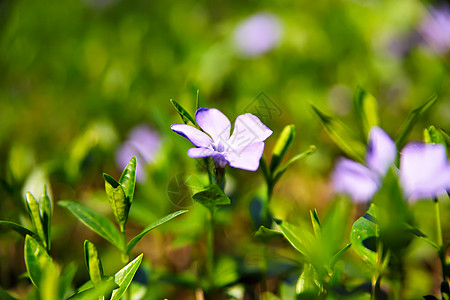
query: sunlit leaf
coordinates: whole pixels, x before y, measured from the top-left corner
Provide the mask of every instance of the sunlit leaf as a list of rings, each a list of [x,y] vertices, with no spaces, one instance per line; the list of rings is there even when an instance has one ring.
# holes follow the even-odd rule
[[[373,126],[378,126],[379,122],[378,111],[378,104],[376,99],[369,93],[360,87],[358,86],[354,95],[354,105],[357,112],[361,120],[364,130],[365,135],[367,138],[370,130]]]
[[[130,252],[139,241],[147,234],[152,230],[157,227],[174,218],[178,216],[187,212],[187,210],[182,210],[175,212],[168,215],[154,222],[148,226],[140,233],[131,240],[128,244],[127,249],[127,253],[131,253]]]
[[[372,204],[366,214],[355,221],[352,227],[352,231],[350,237],[351,242],[356,252],[363,258],[368,261],[374,266],[376,265],[377,257],[376,253],[368,248],[364,245],[364,241],[369,238],[378,238],[378,233],[377,226],[374,221],[373,214],[375,208]]]
[[[310,155],[315,152],[316,148],[314,145],[311,145],[308,150],[298,154],[290,159],[286,164],[281,167],[277,169],[273,175],[272,182],[272,184],[274,184],[279,180],[286,170],[290,167],[297,161]]]
[[[123,172],[120,178],[119,182],[122,186],[123,189],[126,196],[129,200],[128,201],[130,205],[133,201],[135,186],[136,179],[136,175],[137,161],[135,156],[133,156],[123,171]]]
[[[65,267],[62,271],[60,275],[59,284],[59,295],[60,299],[64,299],[68,297],[71,294],[72,290],[72,282],[74,278],[78,268],[76,264],[72,262],[66,266]]]
[[[322,230],[319,218],[316,209],[312,210],[314,211],[310,211],[310,215],[311,221],[313,226],[314,234],[316,237],[320,236]]]
[[[19,224],[13,222],[5,221],[0,221],[0,228],[7,228],[11,229],[15,231],[24,237],[27,235],[29,235],[36,239],[39,239],[39,236],[33,232]]]
[[[295,125],[287,125],[283,130],[280,135],[275,145],[273,150],[272,157],[270,165],[270,172],[274,172],[281,162],[288,148],[289,148],[293,141],[295,136]]]
[[[313,235],[309,231],[302,228],[296,226],[285,221],[275,220],[279,227],[280,227],[281,231],[284,236],[290,243],[295,249],[307,257],[309,261],[312,261],[314,256],[313,254],[315,246],[315,239]]]
[[[45,237],[45,242],[47,246],[47,249],[50,250],[50,245],[51,225],[52,207],[51,200],[47,192],[47,186],[44,186],[44,191],[40,198],[39,204],[42,223]]]
[[[90,278],[94,285],[95,286],[102,282],[103,274],[103,268],[96,248],[94,244],[87,240],[85,240],[84,245],[85,262],[89,273]]]
[[[189,124],[189,122],[193,125],[195,126],[196,124],[195,120],[192,117],[182,106],[175,101],[176,100],[171,99],[170,101],[177,111],[185,124]]]
[[[59,283],[60,285],[59,277],[57,273],[55,268],[48,267],[44,267],[40,287],[40,291],[41,299],[50,300],[58,300],[60,299],[59,294]]]
[[[443,131],[439,130],[434,126],[429,126],[428,128],[424,129],[424,143],[440,144],[444,146],[447,152],[447,143],[444,136]]]
[[[112,290],[118,286],[112,277],[106,279],[94,287],[91,281],[90,281],[85,284],[78,290],[76,294],[72,295],[69,299],[72,300],[91,300],[95,299],[96,300],[106,295],[110,294]]]
[[[112,177],[104,173],[103,175],[105,182],[105,187],[106,193],[108,197],[109,202],[117,221],[121,228],[122,233],[124,230],[125,224],[127,220],[130,206],[129,199],[125,194],[124,190],[121,184]]]
[[[192,196],[194,200],[200,203],[209,209],[213,209],[218,206],[227,205],[231,203],[229,198],[228,197],[222,190],[219,186],[215,184],[212,184],[205,189],[197,193]]]
[[[119,287],[112,292],[111,300],[117,300],[121,298],[124,294],[128,288],[131,283],[134,276],[140,265],[142,261],[143,254],[138,256],[138,257],[128,264],[118,272],[114,275],[114,280]]]
[[[352,244],[350,243],[340,250],[333,256],[331,261],[330,264],[330,268],[333,269],[338,260],[339,260],[346,251],[347,250],[349,249]]]
[[[432,95],[424,104],[410,112],[407,118],[401,127],[398,136],[395,141],[398,150],[400,149],[406,144],[407,138],[414,126],[429,109],[437,100],[437,95]]]
[[[313,110],[319,118],[326,130],[329,135],[338,146],[348,155],[354,159],[360,162],[364,162],[364,158],[366,149],[365,143],[360,139],[348,128],[337,119],[329,116],[325,114],[313,105],[312,106]]]
[[[38,203],[32,194],[28,192],[26,195],[26,201],[29,214],[36,231],[37,234],[45,247],[48,247],[47,240],[44,230],[40,213],[40,208]]]
[[[113,245],[119,249],[119,250],[124,251],[124,245],[121,236],[119,232],[112,222],[105,217],[75,202],[71,201],[59,201],[58,204],[70,210],[72,214],[78,218],[81,222],[98,234],[107,240]]]
[[[25,239],[24,253],[25,263],[27,270],[29,276],[33,284],[38,288],[40,288],[44,273],[46,269],[51,270],[48,272],[56,272],[55,266],[53,264],[52,260],[48,254],[46,250],[40,243],[30,236],[27,235]]]

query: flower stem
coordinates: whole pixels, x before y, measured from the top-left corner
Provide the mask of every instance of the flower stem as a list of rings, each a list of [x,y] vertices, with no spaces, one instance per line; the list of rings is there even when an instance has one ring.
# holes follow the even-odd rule
[[[207,237],[207,260],[206,264],[207,272],[208,279],[209,289],[213,289],[213,280],[214,258],[214,208],[210,208],[212,209],[209,209],[209,223]]]
[[[442,228],[440,216],[440,208],[438,198],[434,198],[435,211],[436,217],[437,240],[438,252],[438,254],[441,264],[442,271],[443,281],[446,281],[446,271],[445,251],[444,247],[443,242]]]
[[[129,256],[127,253],[126,247],[127,243],[126,238],[126,232],[124,226],[122,227],[121,225],[121,230],[123,241],[124,248],[124,252],[122,252],[122,257],[121,255],[122,261],[122,263],[126,265],[129,261]],[[132,298],[131,291],[131,285],[130,283],[126,292],[124,299],[129,300],[133,299]]]

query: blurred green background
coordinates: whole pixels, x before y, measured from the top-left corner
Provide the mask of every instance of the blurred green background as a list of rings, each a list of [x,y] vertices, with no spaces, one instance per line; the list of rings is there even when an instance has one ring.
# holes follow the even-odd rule
[[[45,181],[50,181],[54,201],[72,199],[111,216],[103,188],[102,172],[119,177],[122,168],[116,164],[116,152],[135,126],[147,123],[161,138],[160,146],[146,169],[147,178],[139,183],[131,214],[131,223],[136,232],[154,220],[178,208],[167,196],[169,181],[179,173],[192,174],[198,171],[197,161],[186,157],[189,142],[170,131],[170,124],[182,122],[168,100],[175,99],[193,114],[197,89],[203,107],[216,107],[231,119],[245,112],[257,113],[275,133],[266,142],[266,151],[270,151],[281,129],[288,124],[295,124],[298,132],[290,156],[302,151],[312,144],[317,146],[316,153],[287,173],[275,191],[273,210],[276,216],[286,219],[309,218],[307,209],[318,208],[320,214],[325,214],[333,198],[328,176],[336,157],[342,154],[326,134],[310,107],[312,103],[330,114],[338,116],[359,135],[363,134],[352,108],[352,93],[359,84],[379,100],[381,126],[394,137],[409,112],[435,93],[440,97],[437,103],[416,126],[410,139],[421,139],[422,129],[431,124],[446,130],[450,129],[450,51],[437,50],[423,29],[423,21],[430,17],[429,4],[417,0],[251,1],[225,1],[65,0],[1,0],[0,8],[0,219],[25,223],[24,192]],[[147,236],[135,254],[143,252],[149,274],[195,272],[196,264],[203,256],[204,210],[188,203],[191,212]],[[251,194],[262,185],[262,174],[229,169],[228,187],[234,205],[221,213],[221,225],[217,238],[219,257],[234,261],[240,259],[250,265],[258,260],[258,244],[251,239],[254,230],[248,210]],[[114,258],[117,253],[60,207],[55,206],[52,256],[63,265],[75,260],[80,262],[75,284],[80,285],[88,276],[82,263],[84,238],[97,243],[107,273],[114,273],[120,266]],[[24,271],[21,239],[10,233],[1,235],[0,258],[0,285],[23,295],[27,293],[28,281],[19,277]],[[238,32],[253,16],[269,16],[275,29],[273,41],[262,53],[250,53],[238,43]],[[177,284],[162,285],[157,276],[148,275],[161,287],[147,293],[157,297],[188,299],[194,295]],[[419,248],[418,256],[429,263],[411,268],[412,284],[435,265],[432,250]],[[263,99],[277,110],[270,117],[257,109]],[[419,285],[416,296],[436,288],[431,281]],[[354,275],[357,271],[358,259],[354,258],[355,264],[349,272]],[[442,219],[448,220],[448,204]],[[429,205],[420,201],[418,210]],[[423,214],[417,218],[428,220]],[[263,32],[260,39],[270,34]]]

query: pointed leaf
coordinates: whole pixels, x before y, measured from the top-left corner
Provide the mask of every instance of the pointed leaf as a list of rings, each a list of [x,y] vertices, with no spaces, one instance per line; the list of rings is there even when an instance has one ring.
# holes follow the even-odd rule
[[[84,248],[85,260],[86,264],[89,274],[91,280],[95,287],[96,286],[102,282],[103,274],[103,270],[100,258],[99,257],[97,250],[94,244],[87,240],[85,240],[84,244]]]
[[[374,126],[378,126],[379,122],[378,111],[378,104],[376,99],[369,93],[365,91],[365,90],[358,86],[354,95],[354,105],[357,112],[361,120],[364,130],[365,136],[368,137],[370,129]]]
[[[313,226],[314,234],[316,237],[320,236],[322,230],[318,215],[316,209],[313,210],[315,211],[310,211],[310,215],[312,224]]]
[[[36,240],[30,236],[27,235],[25,239],[24,253],[25,263],[27,270],[29,276],[34,286],[40,289],[42,279],[43,279],[44,270],[51,269],[55,272],[57,272],[50,257],[47,253],[46,249]]]
[[[278,167],[282,160],[288,148],[289,148],[293,141],[295,136],[295,125],[289,125],[285,127],[284,128],[277,141],[275,145],[273,150],[272,157],[270,165],[270,172],[273,173],[277,167]]]
[[[135,259],[118,272],[115,274],[114,278],[115,282],[119,285],[119,288],[114,290],[113,291],[111,298],[111,300],[119,300],[124,294],[128,288],[131,283],[134,276],[140,265],[142,260],[143,254],[141,254]]]
[[[68,299],[73,300],[87,300],[98,299],[106,296],[104,295],[109,295],[114,288],[117,288],[117,284],[114,282],[113,277],[111,277],[101,282],[98,286],[94,287],[91,281],[89,281],[85,284],[78,290],[76,294],[73,295]]]
[[[306,230],[284,221],[279,220],[275,220],[277,224],[278,224],[280,228],[282,233],[285,237],[295,249],[307,257],[310,262],[312,260],[315,245],[315,241],[314,237],[311,233]]]
[[[444,146],[447,152],[447,144],[446,142],[442,131],[437,129],[435,126],[432,125],[425,129],[424,130],[424,143],[440,144]]]
[[[227,205],[231,203],[229,198],[228,197],[222,190],[219,186],[215,184],[212,184],[205,189],[197,193],[192,196],[194,200],[200,203],[209,209],[213,209],[218,206]]]
[[[330,268],[333,269],[338,260],[339,260],[347,249],[349,249],[352,244],[350,243],[348,244],[334,255],[330,263]]]
[[[437,95],[432,95],[424,104],[410,112],[407,118],[401,127],[400,133],[395,141],[397,149],[402,149],[405,144],[406,144],[407,138],[414,126],[428,110],[437,100]]]
[[[47,192],[47,185],[44,185],[44,190],[39,202],[40,212],[42,223],[44,231],[46,245],[48,245],[46,249],[50,250],[51,220],[52,213],[52,209],[51,200]]]
[[[378,234],[377,227],[373,220],[374,220],[372,214],[374,210],[374,206],[372,204],[371,206],[366,214],[355,221],[353,225],[351,234],[350,239],[354,249],[361,257],[368,261],[375,267],[377,259],[376,257],[376,253],[364,245],[364,241],[369,238],[378,238]]]
[[[255,233],[255,237],[256,237],[263,241],[267,242],[271,240],[276,238],[283,237],[283,234],[280,232],[275,230],[269,229],[263,226],[260,226],[258,230]]]
[[[47,247],[47,240],[45,235],[41,217],[40,212],[40,208],[38,203],[34,197],[29,191],[26,195],[26,201],[29,214],[36,231],[37,234],[45,247]]]
[[[425,241],[432,246],[437,250],[439,250],[439,248],[428,236],[418,229],[406,223],[404,224],[407,230],[418,237],[424,239],[424,241]]]
[[[112,222],[105,217],[75,202],[71,201],[59,201],[58,204],[70,210],[72,214],[80,220],[84,224],[92,230],[110,242],[113,246],[117,247],[120,251],[124,251],[124,247],[122,239],[120,234],[117,229]]]
[[[36,239],[39,239],[39,236],[33,232],[19,224],[13,222],[5,221],[0,221],[0,228],[8,228],[13,230],[17,232],[23,236],[24,237],[27,235],[29,235]]]
[[[129,200],[126,196],[124,190],[119,182],[118,182],[112,177],[104,173],[103,175],[105,182],[105,187],[106,193],[108,197],[109,202],[117,221],[121,228],[122,233],[124,231],[124,227],[127,220],[130,206]]]
[[[71,262],[73,263],[71,263],[64,267],[63,271],[61,273],[59,283],[59,298],[62,299],[66,299],[70,294],[72,283],[78,268],[76,263]]]
[[[189,122],[193,124],[192,125],[196,126],[197,125],[193,117],[179,104],[174,100],[172,98],[170,101],[177,111],[182,119],[184,123],[189,125]]]
[[[127,253],[130,253],[131,251],[138,242],[147,234],[152,230],[157,227],[174,218],[178,216],[187,212],[187,210],[182,210],[175,212],[168,215],[154,222],[148,226],[140,233],[131,240],[128,244],[127,249]]]
[[[364,162],[364,160],[366,145],[348,128],[337,119],[329,116],[325,114],[313,105],[312,106],[313,110],[320,119],[327,132],[333,141],[348,155],[354,159],[360,162]]]
[[[195,108],[197,111],[200,107],[200,99],[199,95],[200,95],[199,89],[197,89],[196,98],[196,103]]]
[[[299,154],[298,154],[292,158],[282,167],[277,170],[276,171],[273,175],[273,184],[274,184],[279,180],[286,170],[290,167],[297,161],[301,159],[310,155],[315,152],[316,148],[314,145],[310,145],[309,149]]]
[[[128,197],[130,205],[133,201],[135,187],[137,162],[136,158],[135,156],[131,158],[131,159],[125,168],[120,178],[119,183],[121,184],[125,194],[127,198]]]

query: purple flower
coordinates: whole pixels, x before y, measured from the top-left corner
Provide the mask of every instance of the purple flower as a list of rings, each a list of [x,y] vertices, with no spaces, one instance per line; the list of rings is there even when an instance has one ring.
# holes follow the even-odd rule
[[[420,31],[426,41],[434,49],[439,53],[444,54],[450,51],[450,7],[447,5],[441,5],[438,9],[438,7],[430,9],[430,13],[424,20],[421,25]]]
[[[390,166],[394,163],[396,156],[396,147],[394,142],[380,127],[372,127],[369,134],[369,140],[367,152],[365,160],[366,160],[367,166],[361,164],[348,159],[342,158],[337,164],[332,176],[332,180],[333,186],[336,192],[348,194],[353,198],[355,202],[365,202],[371,199],[381,185],[382,179],[386,174]]]
[[[116,152],[116,163],[118,167],[122,169],[125,168],[129,161],[135,155],[137,160],[136,176],[137,180],[141,182],[146,178],[144,170],[146,165],[154,161],[154,157],[161,145],[160,136],[151,127],[142,124],[133,128],[129,134],[127,139],[119,148]]]
[[[259,13],[249,18],[239,25],[235,31],[234,36],[235,45],[240,53],[246,56],[256,56],[264,53],[270,50],[279,42],[281,35],[281,26],[278,18],[274,15],[267,13]]]
[[[400,164],[400,180],[405,196],[409,199],[414,200],[437,197],[441,193],[450,189],[450,166],[447,162],[445,146],[438,144],[411,143],[404,147],[401,153]]]
[[[254,171],[258,169],[260,160],[264,149],[264,140],[272,134],[272,131],[268,128],[255,116],[249,113],[244,114],[237,117],[235,123],[233,132],[230,136],[231,126],[229,119],[223,113],[216,109],[201,108],[196,111],[195,116],[196,122],[203,131],[191,126],[183,124],[175,124],[171,126],[172,130],[190,140],[196,147],[188,150],[188,156],[195,158],[213,157],[216,166],[223,169],[227,163],[232,167],[247,170]]]

